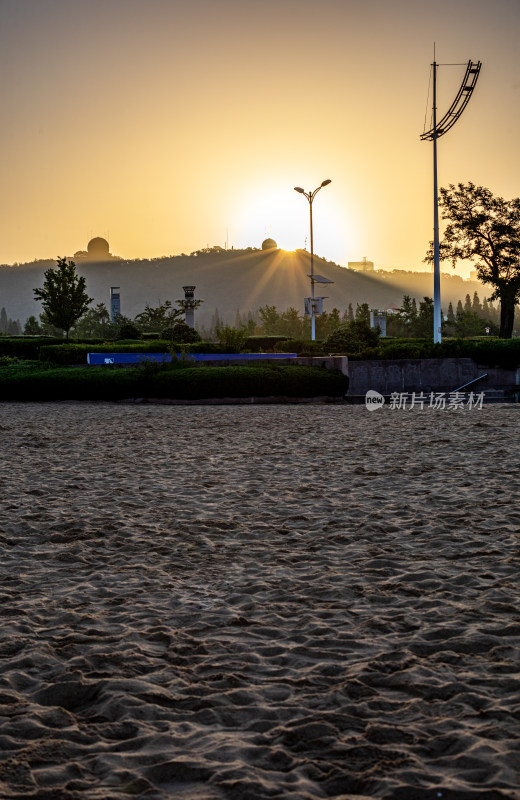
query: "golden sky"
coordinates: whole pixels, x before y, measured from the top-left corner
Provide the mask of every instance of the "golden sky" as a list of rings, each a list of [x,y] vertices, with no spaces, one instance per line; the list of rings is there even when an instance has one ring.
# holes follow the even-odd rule
[[[432,234],[432,144],[419,141],[424,124],[434,40],[439,63],[483,61],[481,77],[462,119],[439,142],[439,185],[471,180],[508,199],[519,195],[520,67],[520,0],[169,0],[0,0],[1,109],[0,152],[4,204],[0,222],[0,264],[73,254],[95,236],[108,238],[112,252],[125,258],[151,257],[192,251],[208,245],[258,246],[269,235],[287,249],[305,246],[308,235],[308,203],[292,187],[316,188],[326,177],[333,181],[319,193],[314,205],[314,252],[342,264],[367,258],[383,268],[426,269],[422,261]],[[464,73],[464,66],[444,66],[438,76],[440,115],[449,107]]]

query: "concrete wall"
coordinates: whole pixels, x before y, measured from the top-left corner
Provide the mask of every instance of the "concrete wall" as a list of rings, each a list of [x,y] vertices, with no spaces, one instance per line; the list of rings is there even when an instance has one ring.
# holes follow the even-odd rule
[[[348,373],[350,380],[348,395],[364,395],[369,389],[385,394],[396,392],[431,391],[446,392],[455,390],[472,380],[487,373],[488,377],[476,383],[474,389],[480,391],[488,389],[505,389],[520,384],[520,369],[510,370],[477,366],[471,358],[440,358],[438,359],[408,359],[353,361],[348,362]]]

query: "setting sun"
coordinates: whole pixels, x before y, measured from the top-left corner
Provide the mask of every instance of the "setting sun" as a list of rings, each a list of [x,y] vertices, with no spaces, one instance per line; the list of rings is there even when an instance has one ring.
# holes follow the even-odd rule
[[[262,240],[269,238],[274,239],[280,249],[291,251],[298,249],[310,249],[310,225],[309,204],[305,197],[295,192],[289,178],[286,184],[262,185],[237,205],[233,235],[230,239],[235,245],[241,247],[250,245],[259,246]],[[338,207],[338,198],[333,195],[333,186],[328,186],[323,188],[313,202],[314,252],[325,255],[347,249],[349,230],[348,210]],[[320,186],[318,181],[313,187]],[[325,197],[329,191],[331,196]]]

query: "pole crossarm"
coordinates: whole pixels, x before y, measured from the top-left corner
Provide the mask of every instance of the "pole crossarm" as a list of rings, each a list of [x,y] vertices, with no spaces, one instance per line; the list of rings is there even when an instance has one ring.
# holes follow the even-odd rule
[[[420,136],[421,140],[432,140],[441,136],[453,127],[462,114],[468,103],[475,87],[481,70],[481,61],[473,62],[470,60],[467,65],[465,75],[458,92],[451,106],[442,119],[428,131],[424,133]]]

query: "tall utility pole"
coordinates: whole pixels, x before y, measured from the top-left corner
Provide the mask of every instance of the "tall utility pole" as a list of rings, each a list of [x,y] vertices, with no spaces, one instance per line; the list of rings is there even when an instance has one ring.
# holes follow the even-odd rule
[[[439,230],[438,178],[437,159],[437,140],[438,136],[437,125],[437,99],[436,95],[437,75],[437,64],[434,59],[433,66],[433,151],[434,215],[434,305],[433,336],[434,342],[441,342],[442,336],[441,302],[440,291],[440,253]]]
[[[481,62],[468,61],[465,75],[455,99],[447,112],[438,124],[437,121],[437,70],[439,66],[456,66],[454,65],[440,65],[436,62],[434,54],[433,71],[433,124],[431,129],[420,136],[421,140],[429,140],[433,142],[434,226],[434,313],[433,334],[434,342],[442,342],[441,327],[440,266],[439,224],[438,187],[437,140],[452,127],[460,117],[468,103],[477,81],[481,67]]]

